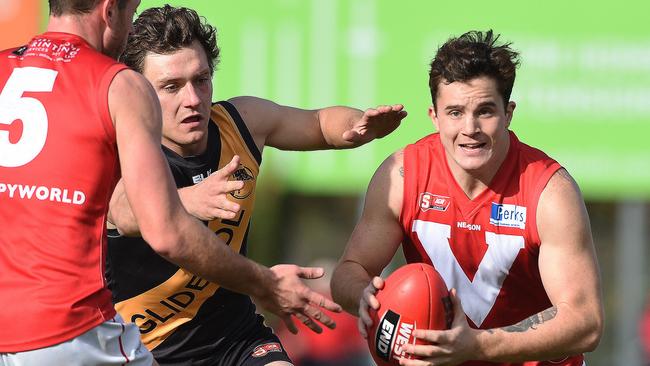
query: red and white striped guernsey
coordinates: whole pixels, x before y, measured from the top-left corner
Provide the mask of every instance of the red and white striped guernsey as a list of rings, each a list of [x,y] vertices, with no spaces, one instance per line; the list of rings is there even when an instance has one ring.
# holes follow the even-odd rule
[[[50,346],[73,338],[116,315],[104,277],[105,220],[110,197],[119,175],[115,132],[108,109],[108,88],[115,75],[126,67],[98,52],[78,36],[62,33],[45,33],[34,38],[25,46],[0,52],[0,303],[2,307],[0,314],[0,352],[18,352]]]
[[[537,263],[540,244],[536,220],[536,210],[540,195],[551,177],[561,166],[541,151],[520,142],[514,133],[510,132],[510,146],[507,156],[487,189],[470,201],[455,180],[447,164],[446,156],[438,134],[432,134],[404,148],[404,195],[400,221],[406,236],[402,247],[408,263],[421,262],[432,264],[441,275],[449,288],[456,288],[468,320],[472,327],[486,329],[512,325],[552,306],[542,284]],[[472,361],[461,364],[465,366],[493,365],[524,366],[582,366],[583,356],[577,355],[563,360],[517,363],[496,363]]]

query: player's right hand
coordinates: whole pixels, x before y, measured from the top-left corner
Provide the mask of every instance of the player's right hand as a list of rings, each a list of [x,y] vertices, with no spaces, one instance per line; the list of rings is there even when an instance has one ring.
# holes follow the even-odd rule
[[[232,181],[228,178],[238,169],[240,158],[236,154],[229,163],[202,181],[192,186],[179,190],[179,194],[184,207],[193,216],[201,220],[208,221],[215,219],[234,219],[240,209],[240,205],[229,200],[228,197],[231,192],[241,189],[244,185],[244,181]]]
[[[376,311],[379,309],[380,304],[376,296],[377,291],[384,287],[384,281],[381,277],[375,276],[363,291],[362,296],[360,300],[358,312],[359,317],[358,320],[358,326],[360,334],[365,338],[367,338],[367,329],[371,327],[373,323],[369,313],[369,307]]]
[[[275,287],[271,289],[269,298],[256,298],[261,306],[279,316],[294,335],[298,332],[292,318],[294,316],[305,325],[316,333],[322,333],[322,328],[319,323],[331,329],[335,329],[336,323],[322,311],[323,309],[335,312],[342,312],[342,307],[324,296],[312,290],[303,283],[300,279],[314,279],[322,277],[325,273],[322,267],[302,267],[294,265],[282,264],[269,268],[276,275]]]

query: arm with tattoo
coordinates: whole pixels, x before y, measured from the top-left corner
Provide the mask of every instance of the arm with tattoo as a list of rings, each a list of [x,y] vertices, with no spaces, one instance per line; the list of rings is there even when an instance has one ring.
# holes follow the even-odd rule
[[[518,323],[513,325],[499,328],[506,332],[524,332],[530,329],[535,330],[541,324],[554,318],[557,314],[557,309],[554,305],[553,307],[547,309],[530,317],[525,319]]]

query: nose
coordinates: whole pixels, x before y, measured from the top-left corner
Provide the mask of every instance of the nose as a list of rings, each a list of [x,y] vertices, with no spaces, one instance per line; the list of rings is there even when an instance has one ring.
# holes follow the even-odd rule
[[[185,88],[184,99],[184,103],[186,107],[195,107],[199,105],[201,101],[197,90],[193,84],[191,83],[187,83]]]
[[[470,136],[475,134],[479,132],[480,130],[479,124],[479,120],[476,116],[469,114],[467,114],[463,121],[462,132],[464,134]]]

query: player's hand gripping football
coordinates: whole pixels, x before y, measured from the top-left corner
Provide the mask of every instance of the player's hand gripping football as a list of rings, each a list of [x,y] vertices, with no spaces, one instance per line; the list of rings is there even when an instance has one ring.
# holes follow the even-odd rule
[[[368,338],[367,331],[373,324],[373,322],[370,316],[369,309],[378,310],[380,305],[378,300],[375,295],[376,295],[377,291],[383,289],[385,283],[381,277],[375,276],[364,290],[359,304],[358,315],[358,326],[360,334],[365,338]]]
[[[296,334],[298,331],[291,316],[294,316],[312,330],[317,333],[322,333],[322,325],[331,329],[335,329],[335,322],[323,312],[323,309],[335,312],[342,312],[342,307],[324,296],[312,290],[303,283],[301,279],[317,279],[324,275],[324,268],[314,267],[302,267],[294,265],[282,264],[269,268],[276,275],[275,288],[272,289],[270,298],[256,298],[256,302],[267,310],[279,316],[285,323],[289,331]]]
[[[230,193],[244,187],[244,182],[236,180],[229,180],[229,177],[238,169],[240,158],[236,154],[229,163],[199,183],[179,190],[179,195],[181,196],[184,207],[191,215],[205,221],[216,219],[231,219],[235,218],[240,209],[240,205],[227,199]]]
[[[351,128],[343,133],[342,138],[347,141],[360,145],[371,141],[377,138],[381,138],[387,135],[396,129],[400,124],[402,119],[406,117],[407,113],[401,104],[387,106],[383,105],[365,110],[364,114],[359,120],[355,122]]]
[[[429,365],[442,366],[454,366],[476,358],[476,350],[479,350],[477,336],[480,331],[470,327],[467,321],[466,316],[462,308],[460,299],[457,295],[456,288],[450,291],[454,312],[454,318],[450,330],[430,330],[420,329],[414,330],[413,335],[418,339],[423,340],[430,344],[424,345],[405,345],[403,349],[407,353],[418,357],[419,359],[407,360],[409,359],[400,359],[400,365],[411,366],[425,366]]]

